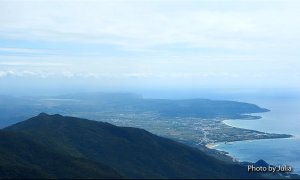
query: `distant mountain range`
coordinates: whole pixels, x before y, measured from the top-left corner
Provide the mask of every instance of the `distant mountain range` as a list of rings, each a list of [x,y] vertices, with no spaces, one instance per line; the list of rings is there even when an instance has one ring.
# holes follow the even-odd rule
[[[196,149],[171,140],[154,135],[142,129],[125,127],[119,127],[106,123],[71,117],[41,113],[37,116],[8,127],[0,131],[0,177],[3,178],[228,178],[261,178],[260,174],[251,174],[247,172],[247,168],[238,164],[224,162],[207,155],[203,152]]]
[[[31,117],[41,112],[45,112],[51,114],[57,114],[68,115],[91,119],[101,119],[102,116],[117,116],[120,114],[152,114],[162,117],[175,118],[183,118],[190,117],[194,118],[211,119],[217,118],[228,119],[232,119],[259,118],[248,114],[253,113],[267,112],[269,110],[253,104],[231,101],[222,101],[203,99],[183,99],[179,100],[165,99],[147,99],[135,94],[125,93],[84,93],[80,94],[75,94],[47,97],[17,97],[0,95],[0,128],[2,128]]]

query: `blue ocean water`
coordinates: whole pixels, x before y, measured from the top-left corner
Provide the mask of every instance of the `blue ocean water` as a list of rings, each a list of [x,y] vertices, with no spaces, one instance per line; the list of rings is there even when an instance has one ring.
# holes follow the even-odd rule
[[[295,138],[281,139],[260,140],[248,141],[243,141],[225,144],[223,143],[218,144],[215,148],[219,150],[225,151],[235,158],[241,161],[255,162],[260,159],[263,159],[267,162],[274,165],[289,165],[293,167],[295,173],[300,174],[300,99],[269,99],[267,100],[248,100],[243,102],[250,102],[271,110],[270,112],[257,114],[261,116],[263,119],[255,120],[226,120],[224,123],[237,127],[275,133],[284,133],[293,135]]]
[[[260,159],[264,160],[270,164],[275,165],[288,165],[293,167],[294,173],[300,174],[300,155],[299,157],[300,149],[300,138],[292,138],[290,139],[275,139],[265,140],[245,141],[241,141],[227,144],[221,143],[216,147],[216,149],[228,152],[230,156],[231,156],[240,161],[255,162]]]

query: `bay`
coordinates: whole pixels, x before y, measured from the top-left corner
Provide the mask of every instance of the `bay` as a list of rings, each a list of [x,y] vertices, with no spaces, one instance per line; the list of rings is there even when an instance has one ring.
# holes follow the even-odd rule
[[[255,99],[249,100],[249,98],[246,102],[254,103],[262,107],[270,109],[271,111],[266,113],[254,114],[263,117],[257,120],[224,120],[225,123],[231,126],[273,133],[281,133],[290,134],[294,136],[293,138],[281,139],[256,140],[252,141],[244,141],[229,143],[220,143],[215,148],[229,153],[229,155],[240,161],[256,162],[257,160],[262,159],[270,164],[277,165],[289,165],[293,167],[295,173],[300,174],[300,103],[299,99],[271,99],[265,100]]]

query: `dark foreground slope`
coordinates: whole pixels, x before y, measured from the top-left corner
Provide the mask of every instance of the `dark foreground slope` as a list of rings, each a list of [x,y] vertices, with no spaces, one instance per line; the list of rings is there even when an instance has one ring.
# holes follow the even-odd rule
[[[121,175],[111,168],[98,162],[96,162],[83,158],[72,157],[61,151],[54,150],[53,148],[35,142],[19,133],[5,132],[0,131],[0,179],[5,178],[71,178],[121,178],[123,177]]]
[[[4,129],[0,134],[1,152],[0,156],[1,160],[0,169],[0,177],[57,177],[62,178],[67,177],[96,177],[100,178],[107,177],[117,177],[138,178],[255,178],[256,175],[248,173],[245,167],[234,164],[229,164],[215,159],[198,150],[165,138],[160,137],[141,129],[133,128],[118,127],[111,124],[58,115],[48,115],[43,113],[37,116]]]

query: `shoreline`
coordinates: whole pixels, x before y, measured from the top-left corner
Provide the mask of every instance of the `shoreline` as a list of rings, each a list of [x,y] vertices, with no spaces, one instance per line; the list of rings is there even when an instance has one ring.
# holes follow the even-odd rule
[[[248,142],[264,140],[268,140],[285,139],[300,139],[300,137],[297,137],[293,135],[290,135],[290,137],[279,137],[271,138],[273,137],[266,138],[248,139],[243,140],[229,141],[222,141],[204,144],[206,145],[204,146],[210,150],[214,150],[217,151],[223,155],[227,156],[234,162],[238,162],[240,163],[244,161],[240,161],[237,157],[234,157],[233,155],[226,151],[218,149],[217,147],[222,144],[227,144],[229,145],[236,142]],[[220,122],[227,126],[235,128],[239,128],[240,130],[240,127],[233,126],[223,121],[229,120],[227,119],[225,120],[223,120]],[[256,131],[258,130],[246,129],[249,130]]]
[[[213,149],[219,145],[218,143],[209,143],[204,146],[210,149]]]
[[[272,132],[268,132],[255,129],[250,129],[242,127],[235,126],[230,124],[227,122],[224,121],[236,121],[231,119],[225,119],[227,120],[222,120],[221,122],[226,125],[234,128],[244,129],[248,130],[261,132],[270,134],[274,134]],[[292,134],[287,134],[285,135],[290,135],[290,137],[286,137],[274,138],[264,138],[267,139],[279,139],[294,138],[300,138],[300,137],[297,136]],[[251,140],[238,140],[241,141],[253,141]],[[263,139],[252,139],[255,140],[265,140]],[[230,141],[233,142],[239,142],[237,141]],[[222,143],[221,141],[220,143]]]
[[[262,132],[271,134],[275,133],[278,134],[275,132],[270,132],[264,131],[257,129],[250,129],[242,127],[239,127],[231,124],[227,122],[224,121],[236,121],[233,119],[224,119],[226,120],[222,120],[221,122],[226,125],[232,127],[236,128],[245,129],[249,130]],[[285,138],[300,138],[300,136],[299,136],[292,134],[287,134],[291,136],[292,137],[282,137]],[[235,119],[239,121],[243,121],[243,119]],[[280,138],[269,138],[272,139],[282,139]],[[253,120],[255,120],[254,118]],[[280,134],[282,134],[281,132]]]
[[[217,147],[222,144],[225,144],[225,142],[218,142],[214,143],[210,143],[205,145],[205,147],[212,151],[217,151],[222,156],[226,156],[234,163],[243,164],[248,163],[253,164],[257,162],[255,161],[247,161],[239,159],[239,157],[232,154],[225,150],[219,149]],[[288,138],[280,138],[262,139],[249,140],[235,141],[235,142],[239,142],[250,141],[248,142],[262,140],[269,141],[267,140],[285,139],[300,139],[299,137],[292,137]],[[289,173],[290,175],[295,176],[298,178],[300,177],[300,171],[298,170],[297,172],[293,171]],[[228,146],[229,145],[234,142],[228,142]],[[273,164],[273,163],[268,164],[271,165],[275,166]],[[269,163],[268,161],[265,162]],[[293,166],[290,167],[294,168]],[[262,158],[257,158],[260,159]],[[263,160],[265,160],[264,158]]]
[[[208,149],[213,149],[218,150],[214,148],[220,145],[218,144],[225,143],[231,143],[240,142],[251,141],[249,142],[253,141],[264,140],[283,139],[300,139],[300,137],[298,137],[294,135],[289,134],[291,136],[289,137],[270,138],[265,138],[249,139],[233,141],[223,141],[211,143],[206,144],[205,147],[210,148]],[[226,125],[230,127],[242,129],[244,129],[244,128],[231,125],[228,123],[224,121],[227,121],[231,119],[225,119],[227,120],[222,120],[221,122]],[[258,131],[258,130],[247,129],[247,130]],[[270,132],[266,132],[264,133],[268,133]]]
[[[229,144],[229,145],[236,142],[245,142],[249,141],[250,142],[254,141],[267,140],[285,139],[300,139],[300,137],[295,136],[291,135],[291,137],[274,138],[270,138],[258,139],[250,139],[242,140],[232,141],[228,141],[227,144]],[[225,144],[227,142],[217,142],[213,143],[209,143],[204,146],[210,149],[213,149],[218,150],[214,148],[217,147],[221,144]]]
[[[298,137],[294,135],[290,135],[290,137],[285,137],[271,138],[267,138],[249,139],[233,141],[225,141],[210,143],[209,143],[204,146],[210,150],[212,150],[216,151],[222,155],[225,156],[229,157],[233,162],[240,163],[256,163],[252,161],[251,162],[245,161],[240,160],[237,156],[236,158],[233,154],[231,154],[227,151],[219,149],[217,147],[222,144],[227,144],[229,145],[236,142],[246,142],[261,141],[265,140],[266,141],[270,140],[283,139],[288,139],[286,140],[293,139],[300,139],[300,137]],[[222,120],[221,122],[227,126],[233,127],[236,128],[241,128],[239,127],[233,126],[225,122],[223,122],[227,120]],[[295,173],[295,172],[290,173],[293,175],[300,175],[300,172]],[[248,129],[251,130],[253,129]],[[258,130],[253,130],[256,131]]]
[[[300,138],[290,134],[280,134],[274,133],[264,132],[257,130],[250,129],[238,127],[230,124],[224,121],[232,120],[230,119],[225,119],[223,120],[222,120],[217,121],[221,124],[223,124],[223,126],[235,129],[239,129],[245,131],[253,131],[254,133],[258,133],[267,135],[269,136],[264,137],[252,136],[246,137],[239,139],[234,139],[236,138],[230,139],[218,139],[221,141],[219,141],[216,139],[212,141],[208,141],[208,142],[203,144],[206,148],[211,149],[218,150],[217,147],[221,144],[223,143],[228,144],[226,143],[230,144],[236,142],[243,142],[247,141],[251,142],[252,141],[263,140],[282,139],[289,139]],[[276,136],[271,136],[273,135],[278,135]],[[242,131],[241,133],[243,133]]]

